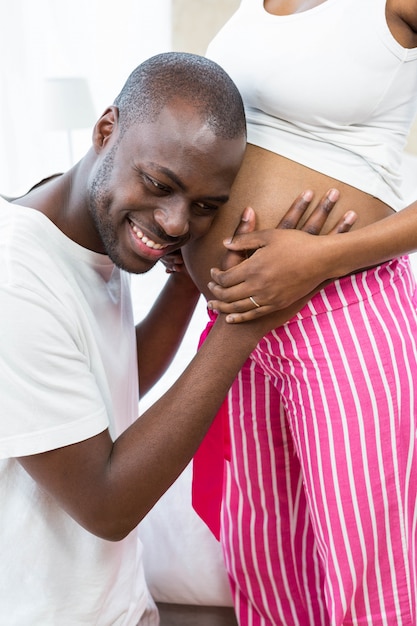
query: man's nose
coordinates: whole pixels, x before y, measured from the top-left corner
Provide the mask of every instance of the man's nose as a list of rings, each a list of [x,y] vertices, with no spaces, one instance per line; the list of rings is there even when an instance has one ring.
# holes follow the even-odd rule
[[[180,237],[188,233],[189,227],[189,211],[185,202],[177,202],[175,203],[170,203],[166,206],[159,206],[154,212],[154,217],[159,226],[163,229],[166,234],[171,237]]]

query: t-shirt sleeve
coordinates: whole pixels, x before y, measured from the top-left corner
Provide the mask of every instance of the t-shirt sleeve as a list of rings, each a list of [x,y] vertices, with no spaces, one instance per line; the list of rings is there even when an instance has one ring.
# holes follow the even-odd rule
[[[108,415],[95,377],[90,367],[90,357],[88,347],[76,319],[59,301],[47,300],[29,288],[2,287],[0,296],[0,459],[34,454],[76,443],[98,434],[108,427]]]

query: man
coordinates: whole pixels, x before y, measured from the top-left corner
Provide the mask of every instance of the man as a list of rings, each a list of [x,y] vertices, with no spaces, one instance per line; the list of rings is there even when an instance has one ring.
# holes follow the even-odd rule
[[[0,374],[1,397],[0,446],[0,551],[1,557],[0,612],[7,625],[108,624],[157,624],[157,617],[147,610],[148,595],[143,576],[140,545],[133,530],[191,459],[245,358],[276,320],[233,326],[219,318],[205,344],[176,384],[141,417],[137,419],[138,384],[143,395],[166,369],[180,342],[199,295],[186,273],[173,272],[149,316],[134,329],[127,273],[142,273],[192,239],[203,235],[227,198],[245,150],[245,120],[240,96],[230,78],[214,63],[193,55],[170,53],[151,58],[133,71],[114,104],[106,109],[94,127],[92,146],[82,160],[66,173],[52,178],[12,204],[0,202],[0,313],[1,325]]]

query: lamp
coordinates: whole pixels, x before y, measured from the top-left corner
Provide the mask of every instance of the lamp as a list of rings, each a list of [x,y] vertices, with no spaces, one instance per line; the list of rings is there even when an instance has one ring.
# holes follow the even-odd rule
[[[92,127],[95,122],[95,112],[87,80],[81,77],[64,77],[62,78],[49,78],[45,80],[45,105],[44,109],[45,125],[48,130],[65,130],[67,134],[68,147],[71,166],[73,163],[73,145],[72,134],[73,130]]]

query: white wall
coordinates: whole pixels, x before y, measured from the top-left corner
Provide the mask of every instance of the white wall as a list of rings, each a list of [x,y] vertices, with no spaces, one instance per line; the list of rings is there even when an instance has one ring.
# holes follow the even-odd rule
[[[208,45],[213,37],[239,6],[241,0],[172,0],[173,46],[174,50],[186,51],[204,55]]]
[[[28,0],[0,0],[0,60],[0,192],[9,195],[22,193],[37,180],[53,172],[65,170],[69,165],[66,134],[61,131],[45,131],[43,113],[44,79],[48,77],[85,76],[89,82],[97,115],[114,99],[131,70],[144,59],[153,54],[171,49],[171,0]],[[91,130],[77,131],[74,136],[74,155],[76,159],[83,155],[90,143]]]

